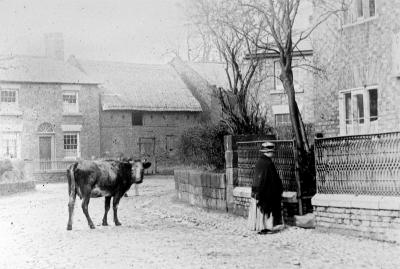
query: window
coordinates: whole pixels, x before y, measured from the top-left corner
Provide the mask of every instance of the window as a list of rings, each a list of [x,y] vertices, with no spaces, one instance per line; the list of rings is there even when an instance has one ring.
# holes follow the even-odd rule
[[[17,89],[7,88],[1,88],[0,95],[0,103],[1,107],[6,108],[17,108],[18,106],[18,91]]]
[[[0,157],[5,158],[9,158],[13,159],[19,157],[18,151],[19,139],[19,134],[15,132],[9,132],[11,133],[6,133],[0,134],[0,143],[1,141],[0,147],[0,151],[1,155]]]
[[[283,87],[282,83],[280,79],[280,74],[281,72],[280,65],[279,61],[275,61],[274,64],[274,89],[277,91],[283,91]]]
[[[355,97],[355,102],[356,102],[354,107],[355,109],[354,114],[355,112],[355,116],[354,119],[355,123],[363,124],[365,119],[364,118],[364,98],[363,94],[356,94]]]
[[[376,13],[375,8],[375,0],[369,0],[369,15],[370,17],[374,17],[375,15],[375,11]]]
[[[345,118],[346,124],[351,124],[351,93],[346,93],[345,96]]]
[[[65,157],[68,158],[75,158],[80,157],[79,146],[79,133],[65,133],[64,136],[64,147]]]
[[[276,126],[283,125],[287,125],[291,124],[290,118],[290,114],[275,114],[275,124]]]
[[[355,3],[356,7],[356,11],[357,15],[358,18],[363,17],[363,0],[356,0]]]
[[[63,94],[63,109],[64,113],[77,113],[79,112],[78,99],[78,92],[74,91],[64,91]]]
[[[132,125],[135,126],[142,126],[143,124],[143,112],[139,111],[136,111],[132,112]]]
[[[376,5],[375,0],[353,0],[349,6],[347,8],[344,13],[344,24],[351,24],[364,21],[369,18],[371,18],[375,17],[376,13]]]
[[[1,93],[1,102],[8,103],[16,103],[16,90],[2,90]]]
[[[355,134],[370,133],[378,131],[377,129],[378,115],[378,90],[374,87],[364,87],[342,92],[342,96],[341,101],[343,105],[340,108],[340,113],[342,116],[340,117],[341,125],[341,134]]]
[[[295,92],[303,92],[300,81],[302,80],[304,75],[302,72],[301,68],[299,67],[300,63],[300,59],[294,59],[292,60],[292,64],[293,70],[292,68],[293,76],[293,82],[294,84]],[[280,79],[281,69],[279,61],[275,61],[274,64],[274,90],[277,92],[283,93],[284,92],[284,88],[282,83]]]
[[[377,89],[373,89],[369,90],[369,102],[370,118],[370,122],[378,120],[378,98]]]

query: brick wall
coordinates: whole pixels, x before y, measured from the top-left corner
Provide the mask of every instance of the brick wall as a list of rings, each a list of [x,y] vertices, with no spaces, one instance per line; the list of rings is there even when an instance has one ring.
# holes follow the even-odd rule
[[[80,134],[81,158],[89,158],[92,156],[100,156],[99,101],[99,94],[97,86],[86,85],[82,85],[79,94],[79,114],[72,116],[63,115],[63,101],[61,85],[59,84],[20,83],[20,88],[18,94],[19,107],[22,113],[21,115],[5,116],[0,116],[2,121],[9,124],[23,124],[23,129],[21,135],[21,150],[23,159],[39,159],[39,135],[37,131],[40,124],[47,122],[53,126],[54,132],[54,146],[53,157],[60,159],[64,158],[63,138],[63,132],[60,125],[83,125]]]
[[[143,117],[143,126],[132,126],[132,111],[102,111],[100,116],[101,150],[102,157],[107,152],[113,156],[118,155],[118,153],[122,153],[126,156],[140,157],[139,146],[140,138],[154,138],[155,146],[155,156],[157,156],[157,166],[168,166],[168,164],[174,163],[177,157],[177,146],[180,136],[184,130],[198,123],[200,119],[200,113],[196,112],[144,112]],[[167,139],[175,140],[173,151],[167,151]]]
[[[226,188],[226,178],[224,173],[212,173],[200,171],[186,170],[175,170],[174,173],[175,187],[178,199],[182,201],[187,202],[192,205],[194,205],[209,209],[220,210],[227,211]]]
[[[313,36],[314,61],[315,65],[324,70],[323,74],[315,75],[315,94],[316,102],[315,111],[316,131],[322,132],[327,136],[334,136],[339,134],[339,91],[349,89],[374,85],[378,86],[378,130],[381,132],[398,130],[400,121],[400,109],[398,105],[400,96],[397,92],[400,86],[400,82],[393,72],[393,61],[398,59],[393,59],[393,36],[400,31],[400,22],[398,18],[400,14],[400,1],[383,1],[376,1],[376,18],[351,25],[341,25],[338,16],[333,16],[314,31]],[[320,4],[315,7],[313,17],[317,18],[324,10]]]
[[[354,235],[386,241],[400,242],[400,197],[394,197],[365,196],[348,195],[318,194],[312,198],[312,202],[316,219],[316,229],[332,231],[350,235]]]
[[[259,92],[259,100],[264,103],[267,110],[267,114],[268,122],[273,126],[275,126],[275,120],[273,106],[288,106],[288,98],[284,91],[277,91],[275,87],[274,77],[274,62],[278,60],[278,58],[269,58],[264,60],[262,74],[264,80]],[[311,71],[308,71],[301,68],[294,68],[295,84],[299,87],[296,87],[296,98],[304,123],[314,123],[314,98],[315,98],[313,82],[313,75]],[[299,57],[294,57],[294,59],[298,59],[300,64],[309,63],[312,59],[312,55],[307,55],[304,60]],[[275,74],[279,76],[281,70],[276,70]],[[275,78],[278,84],[280,83],[279,78]]]

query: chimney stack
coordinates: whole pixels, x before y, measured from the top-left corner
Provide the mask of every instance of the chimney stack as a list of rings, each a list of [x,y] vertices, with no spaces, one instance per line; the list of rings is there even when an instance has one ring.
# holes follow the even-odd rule
[[[64,61],[64,45],[63,34],[61,33],[47,33],[49,34],[45,34],[45,53],[46,57]]]

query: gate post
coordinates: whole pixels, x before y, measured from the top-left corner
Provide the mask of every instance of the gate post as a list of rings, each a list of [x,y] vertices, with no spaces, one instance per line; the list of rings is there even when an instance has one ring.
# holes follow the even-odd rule
[[[238,178],[238,160],[237,145],[235,139],[232,135],[225,135],[224,138],[225,161],[226,175],[226,194],[227,208],[228,212],[232,212],[234,207],[234,203],[233,190],[237,184]]]

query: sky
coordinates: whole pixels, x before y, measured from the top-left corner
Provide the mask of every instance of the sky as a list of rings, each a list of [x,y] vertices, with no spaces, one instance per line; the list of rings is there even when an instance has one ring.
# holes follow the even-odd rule
[[[185,37],[185,21],[182,3],[186,0],[0,0],[0,54],[44,55],[44,37],[45,33],[60,32],[64,34],[65,58],[72,54],[79,58],[98,60],[106,60],[143,63],[164,63],[172,57],[170,51],[179,47],[183,49]]]
[[[0,54],[39,55],[44,56],[44,35],[48,33],[59,32],[63,33],[66,59],[72,54],[79,58],[94,60],[101,60],[144,63],[167,63],[173,56],[172,51],[179,49],[180,55],[185,55],[187,30],[183,5],[189,0],[0,0]],[[302,24],[308,21],[308,15],[300,15],[297,20]]]

